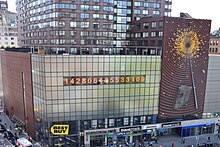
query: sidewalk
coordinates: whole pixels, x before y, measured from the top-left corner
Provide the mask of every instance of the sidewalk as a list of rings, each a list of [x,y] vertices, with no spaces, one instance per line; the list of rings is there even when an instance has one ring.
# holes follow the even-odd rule
[[[164,147],[172,147],[172,143],[174,143],[174,147],[187,147],[189,145],[194,145],[196,147],[196,144],[199,143],[201,145],[205,143],[209,143],[207,142],[208,140],[209,135],[210,137],[210,139],[213,144],[220,144],[220,139],[216,138],[218,137],[217,134],[205,134],[203,135],[195,136],[185,137],[184,140],[185,138],[185,143],[183,144],[180,137],[172,135],[168,136],[160,136],[158,142],[158,144],[155,144],[152,146],[156,147],[160,145],[162,145]]]

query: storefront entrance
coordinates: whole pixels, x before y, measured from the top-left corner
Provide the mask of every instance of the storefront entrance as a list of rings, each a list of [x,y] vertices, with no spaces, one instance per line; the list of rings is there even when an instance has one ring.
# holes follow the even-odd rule
[[[215,133],[214,132],[215,123],[210,123],[208,124],[200,124],[188,126],[183,126],[182,128],[181,137],[195,136],[203,134]]]
[[[90,145],[93,147],[103,147],[105,139],[105,135],[97,135],[95,136],[90,136]]]

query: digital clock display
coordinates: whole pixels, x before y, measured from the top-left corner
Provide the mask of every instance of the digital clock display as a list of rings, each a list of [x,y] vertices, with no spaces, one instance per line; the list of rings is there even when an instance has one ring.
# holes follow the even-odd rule
[[[85,76],[67,77],[63,77],[63,85],[66,86],[83,85],[99,85],[116,84],[138,84],[145,83],[145,75],[127,75],[123,76]]]

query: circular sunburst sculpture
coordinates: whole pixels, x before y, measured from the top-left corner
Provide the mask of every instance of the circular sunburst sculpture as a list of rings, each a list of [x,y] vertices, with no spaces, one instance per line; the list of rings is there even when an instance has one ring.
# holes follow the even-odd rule
[[[174,42],[174,47],[176,51],[176,54],[182,57],[192,58],[196,57],[197,54],[199,50],[199,47],[200,43],[196,32],[190,31],[184,30],[186,31],[181,31],[176,35],[175,44]]]

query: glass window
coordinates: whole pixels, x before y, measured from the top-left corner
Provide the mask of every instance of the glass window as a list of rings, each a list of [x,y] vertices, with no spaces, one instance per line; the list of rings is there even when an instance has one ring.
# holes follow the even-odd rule
[[[108,119],[109,123],[109,127],[114,127],[115,125],[115,119]]]
[[[151,26],[152,28],[156,28],[157,23],[155,22],[151,22]]]
[[[160,15],[160,11],[157,10],[156,12],[156,10],[152,12],[154,13],[152,14],[156,15]]]
[[[143,37],[148,37],[148,32],[143,32]]]
[[[70,27],[77,27],[77,23],[75,22],[70,22]]]
[[[141,6],[141,2],[135,2],[134,5],[137,6]]]
[[[143,10],[143,14],[146,15],[148,15],[149,11],[148,13],[148,10]]]
[[[93,14],[93,18],[95,19],[100,18],[100,15],[98,14]]]
[[[156,37],[156,32],[151,32],[151,37]]]
[[[134,10],[134,14],[141,14],[141,10]]]
[[[149,27],[149,23],[143,23],[143,29],[148,29]]]
[[[89,14],[87,13],[81,13],[80,16],[80,18],[89,18]]]
[[[99,6],[92,6],[92,10],[98,11],[100,8]]]

